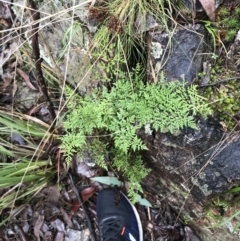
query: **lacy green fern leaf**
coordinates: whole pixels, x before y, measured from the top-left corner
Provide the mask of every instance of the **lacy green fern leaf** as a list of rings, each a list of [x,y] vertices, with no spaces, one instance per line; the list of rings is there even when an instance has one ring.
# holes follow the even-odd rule
[[[124,73],[118,74],[122,77],[114,83],[110,91],[103,87],[101,91],[96,92],[89,96],[74,98],[74,104],[68,106],[72,108],[65,122],[66,135],[62,137],[62,146],[68,159],[75,153],[81,151],[87,147],[94,153],[96,162],[102,167],[106,169],[108,164],[104,160],[107,143],[114,143],[113,147],[114,151],[112,167],[121,172],[129,179],[131,196],[136,191],[141,191],[140,181],[146,176],[149,170],[144,167],[140,158],[135,157],[133,162],[130,154],[147,148],[143,141],[138,137],[138,133],[141,128],[147,125],[158,131],[164,132],[168,131],[174,133],[184,127],[197,128],[193,116],[199,114],[206,116],[211,113],[203,98],[199,96],[194,86],[187,88],[184,83],[176,82],[166,83],[163,78],[158,84],[148,84],[144,85],[140,78],[137,70],[131,74],[132,82],[128,81],[128,76]],[[103,139],[99,133],[109,137]],[[96,136],[97,142],[93,141]],[[101,148],[105,149],[102,153]]]

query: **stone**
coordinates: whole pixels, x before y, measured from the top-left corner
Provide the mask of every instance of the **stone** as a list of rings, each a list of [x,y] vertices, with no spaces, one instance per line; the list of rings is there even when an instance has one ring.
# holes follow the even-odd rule
[[[149,33],[151,40],[151,57],[153,60],[153,66],[156,74],[158,77],[161,70],[165,73],[165,77],[170,81],[175,80],[184,80],[189,84],[195,80],[198,74],[202,68],[203,57],[202,53],[204,53],[206,48],[205,39],[206,35],[206,31],[202,25],[196,24],[195,26],[191,25],[184,27],[178,26],[171,36],[168,32],[160,32],[154,31]]]
[[[235,184],[240,184],[240,164],[239,155],[240,139],[237,133],[227,136],[219,129],[216,123],[200,119],[198,121],[198,129],[194,130],[189,128],[184,129],[180,134],[176,136],[168,133],[156,133],[151,136],[145,135],[143,130],[141,136],[149,149],[143,152],[143,158],[147,166],[152,169],[151,173],[146,177],[143,183],[144,190],[160,196],[166,202],[184,219],[193,221],[191,226],[200,238],[204,241],[236,240],[236,234],[232,234],[226,227],[219,228],[219,235],[213,236],[211,230],[200,224],[199,220],[206,218],[205,206],[218,194],[228,190]],[[222,239],[222,231],[227,239]]]
[[[87,229],[85,229],[81,231],[71,229],[67,229],[65,237],[65,239],[63,240],[68,241],[85,241],[89,240],[90,235],[90,231]]]
[[[240,30],[238,30],[236,37],[233,44],[231,45],[227,54],[226,64],[230,70],[238,72],[240,68],[240,62],[239,58],[240,48]]]

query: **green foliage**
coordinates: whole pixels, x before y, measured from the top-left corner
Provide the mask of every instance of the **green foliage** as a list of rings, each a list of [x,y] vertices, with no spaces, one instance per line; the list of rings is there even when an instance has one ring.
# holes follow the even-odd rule
[[[230,13],[228,9],[226,7],[222,7],[220,8],[218,13],[220,17],[228,17]]]
[[[231,29],[235,28],[239,26],[239,20],[235,18],[229,18],[231,19],[227,19],[227,21],[225,21],[226,26],[230,29]]]
[[[237,32],[238,31],[234,29],[230,29],[227,33],[225,37],[225,40],[228,42],[233,41],[236,36]]]
[[[235,13],[239,18],[240,16],[240,7],[239,7],[235,9]]]
[[[238,7],[234,9],[231,10],[224,7],[221,7],[219,11],[219,29],[223,29],[225,33],[224,36],[223,41],[224,41],[228,42],[233,41],[236,36],[237,32],[239,28],[240,22],[240,8]]]
[[[133,0],[116,0],[112,1],[102,1],[98,4],[102,7],[95,9],[101,17],[102,13],[104,17],[99,19],[97,13],[90,13],[90,18],[96,19],[99,24],[99,28],[94,37],[92,49],[93,53],[97,51],[99,53],[98,57],[108,50],[110,42],[116,44],[111,56],[112,58],[117,55],[127,60],[128,64],[133,62],[137,63],[141,62],[144,64],[145,58],[142,50],[146,48],[145,43],[146,23],[149,15],[153,16],[156,21],[163,26],[166,31],[170,32],[168,25],[168,19],[171,19],[173,25],[173,19],[170,15],[172,10],[176,4],[169,0],[154,0],[150,1],[146,0],[141,0],[137,1]]]
[[[103,184],[107,185],[112,186],[122,187],[123,186],[123,182],[119,181],[117,177],[103,176],[97,176],[99,177],[95,177],[91,178],[91,180],[96,181]]]
[[[115,186],[122,187],[124,185],[123,182],[119,181],[118,178],[114,177],[104,176],[101,176],[97,177],[91,178],[91,180],[99,182],[103,184],[111,186]],[[134,198],[134,202],[135,201],[141,205],[148,207],[152,207],[151,203],[147,200],[134,192],[132,197]],[[131,190],[129,192],[131,195]],[[129,196],[131,196],[130,194]]]
[[[100,60],[98,63],[98,67],[102,70],[101,75],[98,73],[96,73],[96,78],[101,79],[102,82],[108,82],[113,80],[117,78],[121,78],[122,70],[121,70],[123,66],[126,66],[126,62],[122,55],[122,52],[116,51],[117,45],[116,43],[112,43],[108,44],[104,42],[105,43],[100,43],[103,45],[101,46],[97,46],[101,49],[98,51],[96,51],[91,55],[95,58]],[[106,48],[105,51],[101,51],[106,46],[107,46],[107,50]],[[110,40],[107,38],[106,36],[106,40]],[[121,45],[121,43],[118,44]]]
[[[0,224],[1,226],[16,214],[18,209],[22,207],[36,195],[41,189],[45,187],[50,180],[52,180],[56,172],[55,166],[50,166],[50,159],[40,159],[39,157],[43,155],[45,151],[45,148],[39,144],[42,141],[46,147],[50,136],[48,129],[42,121],[42,123],[38,120],[29,116],[15,112],[5,111],[1,109],[0,112],[0,169],[0,187],[2,191],[2,195],[0,201],[0,213],[4,213],[7,208],[15,207],[6,219],[1,219]],[[21,202],[21,207],[18,206]]]
[[[213,43],[214,53],[216,52],[216,46],[220,44],[224,49],[227,54],[227,48],[226,50],[225,44],[230,42],[233,41],[236,36],[238,29],[239,31],[240,19],[240,8],[229,9],[225,7],[221,7],[218,12],[217,18],[216,22],[212,22],[208,20],[203,20],[201,21],[204,25],[207,31],[208,32],[212,42]]]
[[[87,147],[94,153],[97,163],[100,159],[100,165],[106,168],[108,164],[104,163],[104,152],[108,144],[110,153],[113,160],[111,167],[124,175],[129,182],[129,193],[133,200],[135,191],[142,191],[140,182],[147,174],[149,170],[145,168],[140,158],[134,153],[148,148],[138,136],[139,129],[147,125],[158,131],[164,132],[168,131],[173,133],[185,126],[196,128],[193,116],[200,113],[205,116],[211,112],[202,98],[198,95],[195,87],[193,86],[186,88],[184,83],[175,82],[165,83],[164,77],[158,84],[144,84],[141,80],[140,65],[129,75],[132,82],[128,81],[129,76],[122,72],[118,75],[119,79],[113,85],[110,91],[104,87],[99,91],[94,92],[91,96],[79,97],[75,96],[74,100],[69,102],[70,111],[65,123],[66,135],[62,137],[62,146],[68,161],[71,161],[72,153],[83,152]],[[96,137],[97,141],[93,141]]]
[[[211,21],[205,20],[200,21],[203,22],[204,25],[212,40],[214,49],[214,53],[216,52],[217,38],[218,31],[216,27]]]
[[[136,191],[143,192],[142,188],[140,182],[141,184],[142,179],[150,172],[150,169],[145,168],[142,161],[140,156],[139,155],[127,154],[123,153],[120,149],[115,148],[114,150],[115,154],[115,157],[112,165],[116,170],[121,172],[123,175],[128,181],[129,190],[128,191],[128,195],[133,203],[137,202],[137,198]]]
[[[209,219],[211,223],[210,229],[211,228],[226,226],[228,223],[230,227],[231,225],[232,227],[232,232],[235,232],[240,226],[239,218],[240,212],[239,208],[240,206],[240,197],[238,191],[239,193],[239,188],[237,187],[238,188],[233,188],[234,196],[231,195],[232,191],[232,190],[226,191],[228,192],[223,193],[217,197],[216,196],[208,206],[206,210],[206,214]]]
[[[236,123],[234,119],[234,117],[238,115],[239,111],[240,98],[239,94],[240,90],[240,84],[238,80],[237,80],[232,79],[234,80],[232,80],[225,84],[220,85],[220,87],[212,86],[214,87],[207,87],[204,92],[204,95],[212,105],[212,107],[215,111],[216,116],[217,116],[222,123],[224,123],[226,127],[230,130],[236,125]],[[217,74],[220,76],[221,72],[220,74]]]

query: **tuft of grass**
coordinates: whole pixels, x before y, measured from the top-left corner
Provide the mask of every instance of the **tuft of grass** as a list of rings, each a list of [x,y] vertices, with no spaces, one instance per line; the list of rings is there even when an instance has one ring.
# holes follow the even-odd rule
[[[224,17],[228,17],[230,14],[229,8],[228,10],[226,7],[221,7],[219,10],[218,14],[220,17],[220,18]]]
[[[31,199],[45,186],[46,186],[56,173],[54,166],[51,166],[48,159],[40,159],[44,152],[49,139],[51,135],[48,131],[48,125],[33,117],[18,113],[10,113],[4,110],[0,110],[0,153],[1,157],[0,168],[0,187],[2,191],[2,195],[0,201],[0,214],[6,209],[14,209],[16,201],[20,201],[21,205],[23,205]],[[14,210],[7,219],[2,220],[2,224],[8,221],[15,214]]]
[[[0,172],[1,178],[1,182],[5,187],[6,192],[1,196],[0,203],[0,214],[5,210],[10,210],[7,218],[1,220],[0,224],[1,226],[7,222],[19,212],[28,203],[45,187],[46,187],[49,182],[53,177],[55,173],[51,167],[46,168],[49,162],[45,161],[41,161],[40,163],[30,165],[32,166],[36,165],[36,168],[34,170],[28,167],[28,162],[31,162],[31,160],[24,160],[27,162],[14,166],[14,164],[10,163],[4,166],[9,172],[12,169],[20,167],[19,171],[19,175],[14,174],[10,179],[7,175],[3,176],[1,169]],[[18,200],[18,204],[16,207],[15,204]],[[24,176],[25,170],[28,170]],[[19,182],[16,184],[17,180]]]
[[[232,232],[235,232],[240,226],[239,218],[240,214],[239,206],[240,202],[239,195],[235,195],[239,192],[239,187],[235,187],[237,188],[233,188],[217,197],[213,200],[207,209],[206,214],[207,216],[210,220],[212,224],[209,228],[216,228],[228,225],[230,222],[232,227]],[[228,195],[232,193],[235,193],[234,197],[233,195],[230,200]]]
[[[225,38],[226,41],[229,42],[233,41],[236,36],[237,32],[237,30],[233,29],[231,29],[227,31]]]
[[[145,44],[146,36],[145,37],[146,31],[145,26],[148,15],[152,15],[160,25],[161,25],[167,30],[169,29],[168,25],[168,21],[172,7],[171,1],[167,0],[154,0],[150,2],[146,0],[141,0],[137,1],[133,0],[116,0],[114,1],[104,2],[101,7],[90,8],[90,12],[89,17],[98,20],[100,26],[93,39],[91,51],[101,60],[102,56],[107,53],[111,56],[119,55],[121,59],[125,59],[125,66],[127,63],[129,69],[135,65],[129,63],[142,63],[146,66],[146,58],[143,53],[146,48]],[[110,44],[114,44],[114,50],[110,54],[108,50]],[[104,17],[100,17],[102,14]],[[119,67],[123,67],[121,64]]]
[[[229,19],[224,20],[224,24],[225,24],[227,29],[236,29],[239,25],[239,20],[234,16],[231,18],[227,18]]]
[[[235,10],[235,14],[239,17],[240,17],[240,7],[237,7]]]

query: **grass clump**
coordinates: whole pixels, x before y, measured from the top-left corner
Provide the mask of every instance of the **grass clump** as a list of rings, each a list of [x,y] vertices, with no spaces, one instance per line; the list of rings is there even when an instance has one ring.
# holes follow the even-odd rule
[[[143,53],[146,48],[146,36],[148,17],[152,16],[156,19],[155,21],[169,31],[168,24],[168,19],[170,19],[171,13],[173,6],[172,2],[169,0],[152,0],[154,1],[141,0],[137,1],[133,0],[117,0],[113,1],[101,1],[93,7],[89,8],[89,19],[95,20],[98,24],[99,28],[94,37],[91,48],[92,52],[100,52],[101,54],[109,48],[109,44],[114,43],[115,47],[110,56],[120,55],[120,57],[126,59],[128,63],[136,63],[140,62],[144,63],[145,57]]]
[[[169,132],[173,133],[186,126],[192,128],[196,128],[193,115],[200,114],[205,116],[210,113],[210,110],[198,94],[194,86],[186,88],[184,83],[174,82],[166,83],[163,76],[158,84],[144,84],[141,78],[139,65],[130,75],[122,72],[118,76],[118,80],[115,82],[110,90],[104,87],[94,93],[90,96],[80,97],[76,97],[69,104],[69,114],[65,123],[66,135],[62,137],[62,144],[68,161],[70,161],[73,154],[77,152],[83,152],[86,147],[89,148],[96,137],[99,141],[99,145],[108,146],[108,155],[103,152],[96,160],[97,163],[104,167],[110,167],[120,172],[129,181],[130,193],[133,195],[137,191],[141,191],[140,181],[146,176],[149,170],[145,168],[139,157],[135,157],[137,152],[148,148],[138,135],[141,128],[147,126],[161,132]],[[110,157],[110,162],[105,159],[104,154]],[[99,164],[97,159],[102,160]]]
[[[240,226],[239,216],[240,214],[240,199],[239,192],[240,188],[238,187],[234,187],[226,192],[221,194],[213,199],[206,209],[206,214],[210,223],[210,228],[215,228],[219,227],[226,226],[230,227],[231,232],[235,233]]]
[[[225,53],[227,53],[227,50],[225,46],[226,45],[232,42],[236,36],[239,29],[240,21],[240,7],[235,7],[237,8],[232,9],[225,7],[220,7],[218,11],[216,22],[212,22],[208,20],[203,20],[201,21],[204,25],[211,39],[212,45],[213,43],[214,53],[216,52],[216,48],[220,46],[225,50]]]
[[[1,159],[0,164],[0,189],[1,193],[0,206],[1,220],[0,225],[4,224],[12,217],[44,187],[46,186],[56,173],[54,166],[50,165],[49,159],[45,158],[40,158],[44,153],[46,144],[51,135],[47,130],[47,125],[33,117],[14,112],[14,114],[2,108],[0,111],[0,155]],[[16,201],[18,208],[14,209]],[[41,145],[41,140],[43,140]]]

